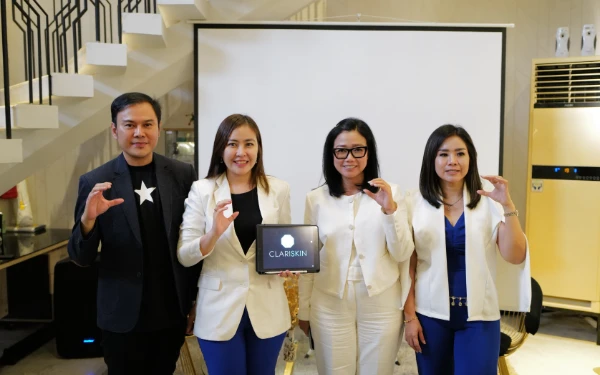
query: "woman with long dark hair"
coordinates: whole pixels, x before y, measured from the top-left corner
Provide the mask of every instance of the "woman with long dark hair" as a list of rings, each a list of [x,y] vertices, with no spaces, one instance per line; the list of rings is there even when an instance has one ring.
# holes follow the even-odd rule
[[[263,151],[260,131],[253,119],[244,115],[235,114],[227,117],[220,125],[215,138],[209,170],[205,178],[194,183],[186,201],[178,248],[178,259],[182,265],[188,267],[204,261],[198,285],[197,305],[194,333],[197,337],[210,375],[274,374],[277,358],[287,331],[291,324],[287,299],[283,286],[283,278],[273,275],[259,275],[255,269],[256,243],[256,224],[287,224],[291,222],[289,185],[285,182],[265,174],[263,163]],[[289,272],[285,272],[279,276],[289,276]]]

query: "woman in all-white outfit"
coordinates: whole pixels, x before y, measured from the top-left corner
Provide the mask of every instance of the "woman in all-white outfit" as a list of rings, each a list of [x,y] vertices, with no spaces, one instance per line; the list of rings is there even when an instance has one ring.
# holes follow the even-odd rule
[[[320,252],[320,272],[313,275],[301,275],[300,280],[300,327],[308,334],[309,327],[314,339],[318,374],[336,374],[391,375],[401,338],[402,304],[408,293],[410,282],[408,273],[399,274],[399,262],[407,261],[414,248],[407,220],[406,206],[399,188],[379,178],[379,169],[375,139],[368,125],[360,119],[348,118],[337,124],[326,137],[323,155],[323,172],[326,183],[308,194],[306,200],[305,223],[318,225],[322,248]]]
[[[195,182],[186,201],[178,248],[178,258],[181,264],[188,267],[204,260],[203,267],[199,280],[194,333],[197,337],[210,375],[274,374],[278,354],[291,323],[287,299],[283,286],[283,278],[276,275],[259,275],[255,269],[255,242],[257,224],[286,224],[291,222],[289,185],[285,182],[265,175],[262,160],[262,144],[260,132],[256,124],[250,117],[236,114],[228,117],[222,122],[216,134],[209,171],[205,179]]]

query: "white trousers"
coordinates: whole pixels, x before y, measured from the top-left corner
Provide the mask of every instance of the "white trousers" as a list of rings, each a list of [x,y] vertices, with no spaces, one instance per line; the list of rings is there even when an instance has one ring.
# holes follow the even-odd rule
[[[401,289],[399,281],[378,296],[369,297],[364,280],[360,281],[347,281],[344,296],[341,300],[335,296],[328,295],[315,288],[312,293],[310,323],[315,346],[317,368],[319,375],[392,375],[401,341],[400,333],[404,314],[400,308]]]

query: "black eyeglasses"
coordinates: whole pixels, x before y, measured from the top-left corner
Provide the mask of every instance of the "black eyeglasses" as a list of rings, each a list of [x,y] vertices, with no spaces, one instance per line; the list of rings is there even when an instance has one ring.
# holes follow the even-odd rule
[[[366,154],[368,149],[365,145],[360,147],[348,148],[334,148],[333,151],[335,158],[340,159],[346,159],[351,152],[354,158],[361,158],[365,157]]]

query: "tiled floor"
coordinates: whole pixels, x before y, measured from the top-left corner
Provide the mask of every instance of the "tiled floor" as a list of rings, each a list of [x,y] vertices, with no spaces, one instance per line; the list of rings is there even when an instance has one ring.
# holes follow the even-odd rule
[[[535,336],[529,336],[522,348],[509,358],[515,370],[520,374],[534,374],[595,375],[594,368],[600,370],[600,346],[595,345],[596,337],[595,327],[597,323],[591,319],[565,312],[553,312],[543,314],[540,330]]]
[[[600,372],[600,346],[595,345],[595,321],[572,313],[560,312],[544,313],[540,330],[535,336],[530,336],[522,347],[513,355],[509,357],[509,363],[518,375],[594,375]],[[57,359],[52,341],[14,366],[0,367],[0,374],[5,375],[104,375],[105,367],[102,359],[68,360]],[[316,374],[314,357],[304,358],[307,347],[307,341],[303,334],[298,332],[299,345],[298,356],[294,369],[294,375],[308,375]],[[404,342],[400,352],[401,366],[396,367],[395,375],[417,375],[414,354]],[[198,357],[194,340],[189,340],[193,357]],[[279,361],[276,374],[282,374],[286,362]]]

